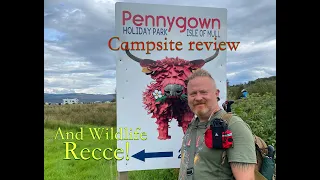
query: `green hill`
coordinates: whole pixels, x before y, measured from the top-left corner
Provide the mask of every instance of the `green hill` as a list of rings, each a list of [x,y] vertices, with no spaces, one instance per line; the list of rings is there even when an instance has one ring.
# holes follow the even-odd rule
[[[234,85],[232,86],[228,86],[228,91],[227,93],[228,99],[232,99],[233,100],[238,99],[238,97],[240,97],[242,88],[243,89],[245,89],[248,91],[249,95],[255,93],[260,94],[258,95],[263,95],[267,93],[271,93],[272,95],[276,96],[276,76],[270,76],[272,77],[264,78],[259,78],[253,81],[249,81],[248,83]]]

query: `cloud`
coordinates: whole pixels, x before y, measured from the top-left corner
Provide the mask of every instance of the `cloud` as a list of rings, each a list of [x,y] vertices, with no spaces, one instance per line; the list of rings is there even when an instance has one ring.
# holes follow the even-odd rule
[[[115,28],[115,0],[72,0],[68,1],[56,0],[44,0],[44,80],[45,84],[44,91],[48,93],[62,93],[69,92],[106,94],[113,93],[116,85],[115,74],[116,62],[115,57],[115,52],[109,50],[107,43],[108,39],[115,34],[114,26]],[[226,8],[228,9],[228,41],[240,41],[237,51],[228,51],[227,61],[227,76],[231,84],[235,84],[252,80],[261,77],[266,77],[276,74],[276,61],[275,56],[276,50],[276,25],[275,0],[263,0],[259,1],[251,0],[245,0],[233,1],[229,0],[221,1],[199,0],[200,1],[184,0],[158,0],[151,3],[158,4],[185,5],[190,6],[208,6]],[[127,2],[150,3],[149,0],[125,0],[122,2]]]
[[[265,67],[253,67],[251,68],[245,69],[238,71],[231,72],[227,73],[228,78],[231,79],[235,79],[232,81],[230,81],[230,85],[234,85],[236,84],[243,83],[256,79],[260,78],[273,76],[276,75],[276,70],[275,68]]]

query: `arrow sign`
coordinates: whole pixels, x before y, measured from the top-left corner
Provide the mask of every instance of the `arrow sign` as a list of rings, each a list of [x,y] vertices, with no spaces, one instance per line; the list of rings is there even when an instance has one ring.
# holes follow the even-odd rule
[[[146,153],[145,150],[143,150],[131,156],[133,157],[144,162],[145,162],[145,158],[156,158],[169,157],[173,157],[173,152],[154,152]]]

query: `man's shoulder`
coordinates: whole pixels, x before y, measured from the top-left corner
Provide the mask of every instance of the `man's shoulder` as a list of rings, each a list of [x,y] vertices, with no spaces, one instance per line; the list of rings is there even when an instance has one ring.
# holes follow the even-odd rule
[[[230,116],[229,120],[228,121],[229,126],[230,125],[235,123],[238,122],[245,123],[245,122],[241,117],[236,114],[230,113],[224,115],[226,116]]]
[[[232,114],[232,115],[228,123],[228,125],[231,130],[234,129],[240,129],[238,128],[251,131],[251,129],[249,125],[239,116],[235,114]]]

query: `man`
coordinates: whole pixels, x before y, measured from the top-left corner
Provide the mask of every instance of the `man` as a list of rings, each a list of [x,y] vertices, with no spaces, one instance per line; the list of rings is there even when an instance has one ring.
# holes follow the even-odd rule
[[[196,117],[190,124],[183,139],[181,151],[181,162],[179,175],[179,179],[188,180],[212,180],[219,179],[254,180],[254,171],[256,163],[256,156],[254,138],[249,126],[239,117],[233,115],[229,122],[228,126],[232,133],[233,139],[233,147],[226,150],[220,149],[209,149],[204,142],[204,135],[209,121],[215,118],[219,118],[227,112],[220,108],[218,104],[219,91],[216,87],[215,81],[208,72],[202,69],[199,69],[192,74],[188,79],[187,87],[188,103],[190,108],[196,115]]]
[[[248,93],[246,89],[242,89],[241,91],[241,95],[239,99],[243,98],[247,98],[248,97]]]

